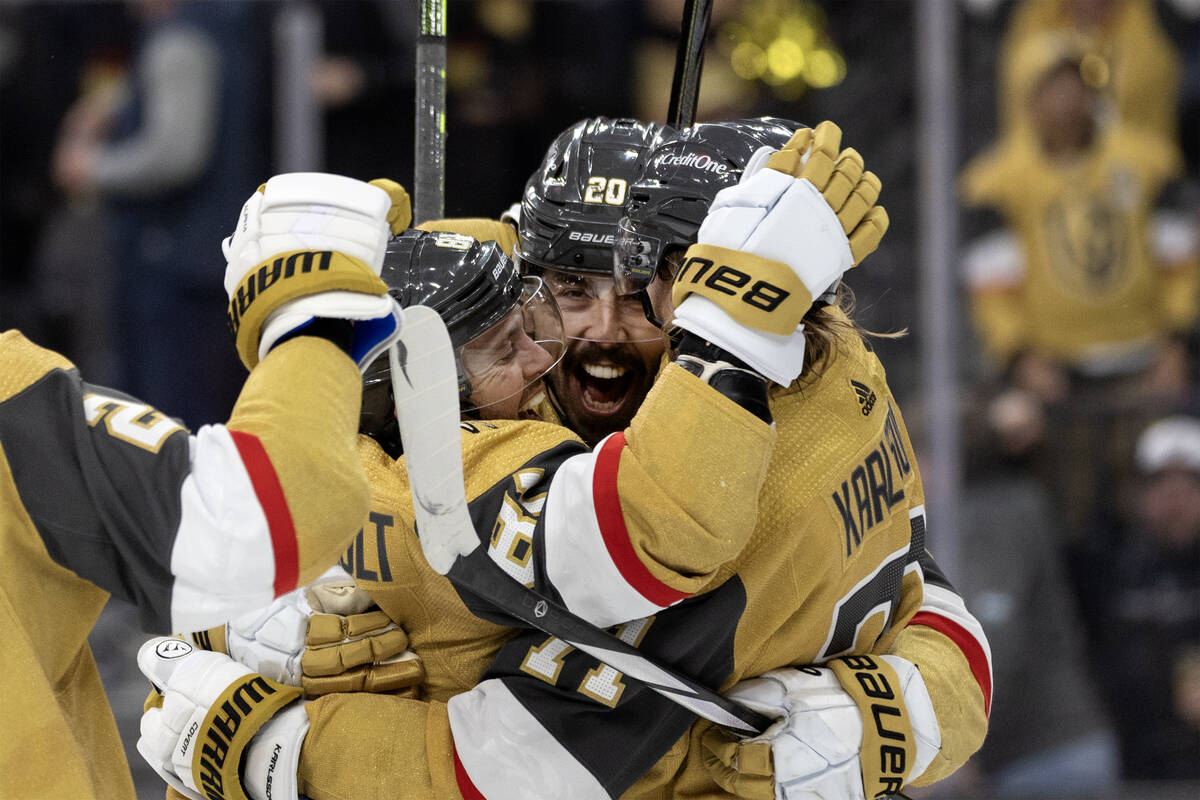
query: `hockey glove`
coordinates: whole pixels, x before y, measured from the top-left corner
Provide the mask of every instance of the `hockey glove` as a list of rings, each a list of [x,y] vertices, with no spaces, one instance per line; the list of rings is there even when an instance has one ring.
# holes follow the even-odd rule
[[[392,692],[417,686],[425,679],[422,660],[408,648],[406,632],[376,607],[366,592],[356,586],[353,578],[339,567],[333,567],[312,584],[279,597],[270,606],[231,620],[228,624],[192,635],[192,642],[203,649],[226,653],[252,670],[287,685],[301,687],[308,698],[335,692]]]
[[[675,325],[721,347],[776,383],[788,385],[803,369],[804,342],[802,320],[815,300],[834,286],[843,273],[877,246],[889,222],[884,208],[876,206],[880,184],[875,174],[864,171],[861,157],[851,149],[839,151],[841,132],[834,123],[824,122],[814,130],[799,130],[782,150],[767,159],[768,169],[746,169],[739,184],[719,191],[674,282]]]
[[[169,785],[192,800],[261,800],[298,797],[297,772],[301,747],[310,724],[297,688],[286,686],[255,673],[223,654],[200,651],[180,639],[160,637],[146,642],[138,652],[138,665],[160,693],[150,697],[142,718],[137,750]]]
[[[941,745],[940,731],[928,692],[916,666],[899,656],[849,656],[833,660],[828,667],[808,667],[774,670],[736,685],[726,695],[778,720],[761,737],[736,741],[716,727],[703,734],[704,760],[715,780],[728,791],[750,800],[863,800],[898,792],[912,779],[919,777],[932,761]]]
[[[409,199],[402,186],[379,178],[373,185],[345,177],[318,173],[291,173],[273,177],[246,200],[234,232],[221,245],[227,262],[224,284],[229,299],[228,322],[243,364],[252,369],[281,338],[299,331],[319,319],[350,320],[353,326],[348,352],[362,369],[399,336],[402,314],[379,276],[387,240],[392,232],[404,229],[411,218]]]

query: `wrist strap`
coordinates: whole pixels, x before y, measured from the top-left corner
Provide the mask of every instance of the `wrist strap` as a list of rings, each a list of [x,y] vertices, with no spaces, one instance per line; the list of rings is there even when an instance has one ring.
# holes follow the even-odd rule
[[[277,347],[290,339],[302,336],[313,336],[326,339],[350,356],[354,340],[354,323],[346,319],[317,317],[309,323],[286,333],[277,340],[273,347]]]
[[[685,332],[679,344],[679,350],[674,360],[677,365],[699,378],[725,397],[736,403],[769,425],[773,422],[768,402],[767,379],[728,351],[689,332]]]

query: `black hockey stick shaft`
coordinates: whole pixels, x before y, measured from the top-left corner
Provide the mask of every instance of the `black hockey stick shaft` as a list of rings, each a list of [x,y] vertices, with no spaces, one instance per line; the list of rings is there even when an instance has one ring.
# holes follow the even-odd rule
[[[416,49],[416,69],[413,220],[414,224],[444,217],[446,66],[446,21],[444,0],[420,0],[419,7],[420,21]]]
[[[711,17],[712,0],[685,0],[667,119],[668,124],[676,128],[683,128],[691,125],[695,120],[703,61],[703,51]]]
[[[658,663],[627,642],[581,618],[554,601],[517,582],[500,568],[481,546],[468,554],[457,558],[446,576],[457,586],[493,604],[500,610],[591,655],[607,665],[699,715],[745,737],[757,736],[774,721]]]

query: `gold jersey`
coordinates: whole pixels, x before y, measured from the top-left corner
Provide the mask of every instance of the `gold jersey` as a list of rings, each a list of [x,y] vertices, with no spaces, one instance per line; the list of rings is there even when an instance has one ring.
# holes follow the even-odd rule
[[[360,519],[367,502],[367,483],[354,458],[353,437],[361,394],[355,364],[329,342],[305,336],[280,346],[252,372],[227,426],[208,426],[193,436],[174,420],[124,394],[85,383],[65,357],[36,346],[14,330],[0,333],[0,598],[0,668],[6,677],[0,692],[0,797],[134,798],[134,789],[117,730],[86,636],[111,594],[138,605],[145,629],[165,633],[200,620],[205,626],[268,602],[273,595],[314,579],[333,561],[354,531],[343,520]],[[238,582],[242,597],[227,593],[230,573],[243,565],[254,570],[263,580]],[[259,539],[258,561],[242,557],[236,542],[221,537],[235,527],[235,539]]]
[[[1179,155],[1169,143],[1145,131],[1119,125],[1101,130],[1091,151],[1070,162],[1053,162],[1044,157],[1031,134],[1014,133],[993,150],[972,161],[962,178],[966,201],[999,209],[1016,236],[1017,254],[1008,268],[984,260],[968,279],[974,317],[988,349],[1002,362],[1023,348],[1031,348],[1069,363],[1119,359],[1174,330],[1185,330],[1195,317],[1194,261],[1167,269],[1155,257],[1150,211],[1164,183],[1179,170]]]
[[[772,392],[773,431],[678,368],[667,367],[630,428],[587,450],[564,429],[532,422],[466,423],[462,440],[472,517],[488,550],[515,578],[547,593],[663,662],[717,689],[786,665],[814,663],[848,652],[895,653],[920,665],[942,728],[943,750],[920,782],[934,781],[961,765],[982,741],[991,689],[990,656],[981,630],[924,549],[924,498],[910,442],[879,362],[857,336],[846,336],[820,378]],[[708,723],[539,630],[513,630],[479,598],[464,598],[425,565],[411,523],[404,479],[372,444],[363,446],[368,471],[392,486],[375,489],[372,518],[396,522],[368,528],[342,562],[403,626],[426,663],[429,702],[387,696],[341,695],[319,698],[307,706],[312,724],[300,763],[301,790],[312,797],[723,797],[704,764],[698,742]]]

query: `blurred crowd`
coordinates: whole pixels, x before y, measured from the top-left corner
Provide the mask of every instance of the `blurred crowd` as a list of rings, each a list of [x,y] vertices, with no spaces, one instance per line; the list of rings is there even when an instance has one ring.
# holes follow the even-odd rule
[[[951,575],[987,631],[993,649],[996,691],[988,740],[970,766],[923,797],[1113,796],[1119,783],[1183,781],[1183,795],[1200,787],[1200,4],[1185,0],[975,0],[944,4],[960,31],[961,313],[960,379],[964,464],[959,574]],[[412,183],[415,4],[398,0],[267,0],[0,3],[0,322],[70,356],[94,381],[122,388],[197,425],[226,419],[243,375],[231,348],[222,348],[224,300],[210,278],[225,263],[218,248],[234,208],[278,166],[273,111],[279,90],[279,15],[302,7],[318,19],[320,58],[300,81],[320,110],[320,169],[365,179],[386,176]],[[932,321],[917,317],[914,3],[866,0],[722,0],[715,5],[698,119],[766,114],[808,122],[833,118],[878,169],[893,222],[872,268],[851,279],[865,327],[912,334],[877,341],[905,407],[920,409],[918,342]],[[664,118],[681,5],[677,0],[466,0],[449,3],[446,215],[496,217],[514,200],[554,133],[585,116]],[[832,72],[779,76],[753,71],[755,41],[774,19],[791,24],[791,39],[829,54]],[[123,627],[98,628],[97,656],[116,651]]]

